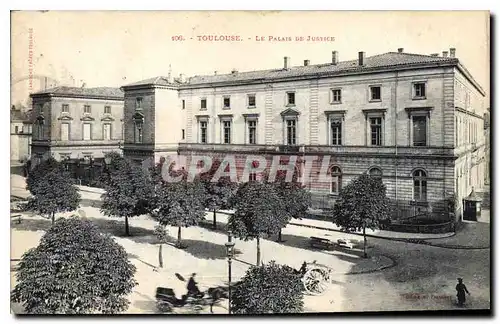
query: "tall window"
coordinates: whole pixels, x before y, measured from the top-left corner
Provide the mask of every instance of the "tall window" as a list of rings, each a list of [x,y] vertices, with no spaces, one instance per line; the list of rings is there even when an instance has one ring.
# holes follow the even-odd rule
[[[371,86],[370,89],[370,100],[373,101],[380,101],[381,99],[381,87],[379,86]]]
[[[104,109],[104,113],[107,114],[111,114],[111,106],[105,106]]]
[[[370,127],[371,141],[371,145],[376,146],[381,146],[382,144],[382,118],[380,117],[373,117],[375,118],[370,118]]]
[[[421,170],[417,170],[413,172],[413,182],[414,200],[421,201],[426,201],[427,199],[427,175],[425,171]]]
[[[91,140],[91,124],[89,123],[84,123],[83,126],[83,140]]]
[[[68,141],[69,139],[69,124],[67,123],[61,123],[61,140],[64,141]]]
[[[43,121],[39,119],[36,125],[36,131],[38,139],[42,140],[44,137],[44,128]]]
[[[223,121],[223,143],[226,144],[230,144],[231,142],[231,121],[227,120]]]
[[[456,117],[455,120],[455,146],[459,147],[458,146],[458,141],[459,137],[458,130],[458,117]]]
[[[296,133],[297,122],[296,119],[289,119],[287,120],[286,121],[286,141],[287,145],[296,145],[297,142]]]
[[[182,129],[182,140],[186,139],[185,138],[185,129]]]
[[[333,118],[335,119],[331,119],[330,123],[331,131],[331,145],[342,145],[342,120],[339,118]]]
[[[426,96],[426,83],[424,82],[418,82],[413,84],[413,95],[414,99],[424,99]]]
[[[425,146],[427,145],[426,141],[427,137],[427,117],[425,116],[414,116],[412,117],[413,125],[413,146]]]
[[[182,109],[185,109],[185,100],[182,100]]]
[[[338,195],[340,192],[342,185],[342,174],[341,169],[337,166],[335,166],[331,168],[331,181],[330,192],[333,194]]]
[[[200,143],[207,143],[207,121],[200,121]]]
[[[136,110],[141,110],[142,108],[143,98],[141,97],[137,97],[136,100]]]
[[[84,113],[89,113],[87,114],[91,113],[91,106],[89,105],[84,105]]]
[[[341,97],[341,89],[333,89],[332,92],[332,103],[340,103],[342,98]]]
[[[143,139],[143,123],[141,122],[137,122],[137,121],[135,122],[134,135],[135,143],[142,143]]]
[[[248,95],[248,106],[249,108],[253,108],[256,107],[256,99],[255,95]]]
[[[255,120],[249,120],[248,123],[248,144],[256,144],[256,137],[257,125],[257,121]]]
[[[62,104],[62,112],[64,113],[68,113],[69,111],[69,104]]]
[[[287,105],[295,105],[295,92],[288,92],[287,95]]]
[[[206,110],[207,108],[207,99],[203,98],[205,99],[201,99],[200,104],[200,110]]]
[[[103,139],[106,140],[111,140],[111,124],[107,123],[105,124],[103,124]]]
[[[230,107],[230,97],[224,97],[223,100],[223,108],[225,109],[229,109]]]
[[[370,169],[369,172],[370,177],[377,178],[382,178],[382,176],[383,174],[381,169],[376,167],[374,167]]]

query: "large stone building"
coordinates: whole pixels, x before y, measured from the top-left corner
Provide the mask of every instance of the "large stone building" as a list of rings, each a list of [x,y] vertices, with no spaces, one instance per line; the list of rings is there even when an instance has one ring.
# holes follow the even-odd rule
[[[119,150],[119,145],[123,137],[123,93],[120,89],[107,87],[97,88],[85,88],[65,87],[61,86],[30,94],[33,102],[33,129],[32,152],[35,161],[47,154],[59,160],[68,159],[102,158],[106,152]]]
[[[312,66],[307,59],[302,66],[292,66],[289,58],[285,56],[283,66],[270,70],[208,75],[183,78],[158,77],[123,86],[125,94],[124,155],[139,161],[157,160],[162,156],[177,154],[188,157],[195,155],[223,156],[234,153],[240,173],[249,155],[263,155],[268,161],[278,154],[285,161],[295,155],[298,161],[300,175],[307,156],[318,156],[319,160],[314,162],[308,187],[312,192],[316,205],[331,206],[342,187],[355,177],[365,172],[382,177],[395,208],[394,217],[404,217],[427,212],[438,218],[448,218],[453,208],[458,217],[461,213],[461,200],[469,194],[473,187],[482,187],[484,183],[485,162],[483,122],[485,92],[456,57],[454,48],[441,54],[424,55],[404,53],[404,49],[379,55],[367,56],[361,51],[357,60],[339,61],[337,51],[332,52],[332,61]],[[313,178],[321,172],[321,158],[329,156],[327,182]]]

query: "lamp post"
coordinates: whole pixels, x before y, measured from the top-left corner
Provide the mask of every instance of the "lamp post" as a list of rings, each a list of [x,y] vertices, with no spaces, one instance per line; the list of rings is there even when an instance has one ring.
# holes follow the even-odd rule
[[[108,155],[107,155],[104,157],[105,169],[107,176],[108,183],[110,179],[109,165],[110,167],[111,161],[111,157]]]
[[[232,263],[233,249],[235,244],[232,240],[232,232],[228,230],[228,240],[225,244],[227,250],[228,264],[228,313],[231,314],[231,267]]]

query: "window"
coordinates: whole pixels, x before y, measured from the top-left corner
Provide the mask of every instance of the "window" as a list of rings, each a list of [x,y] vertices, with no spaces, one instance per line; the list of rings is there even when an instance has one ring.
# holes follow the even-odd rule
[[[248,123],[248,144],[256,144],[256,139],[257,121],[255,120],[249,120]]]
[[[421,201],[426,201],[427,199],[427,176],[424,170],[417,170],[413,172],[414,192],[414,200]]]
[[[230,97],[224,97],[223,100],[223,108],[225,109],[229,109],[230,107]]]
[[[425,82],[418,82],[413,84],[414,91],[413,95],[414,99],[424,99],[426,96],[426,86]]]
[[[371,86],[370,89],[370,100],[373,101],[380,101],[381,99],[381,87],[379,86]]]
[[[249,181],[257,181],[257,177],[256,173],[250,173],[249,176]]]
[[[254,95],[248,95],[248,107],[252,107],[252,108],[256,107],[256,96]]]
[[[134,133],[134,137],[135,143],[142,143],[143,139],[143,123],[141,122],[137,122],[136,120],[135,124]]]
[[[142,108],[143,99],[142,97],[138,97],[137,99],[136,97],[136,110],[141,110]]]
[[[295,92],[287,92],[287,105],[295,105]]]
[[[104,113],[107,114],[111,114],[111,106],[105,106],[104,109]]]
[[[84,113],[90,114],[91,112],[91,106],[89,105],[84,105]]]
[[[455,146],[459,147],[457,146],[459,145],[458,142],[459,136],[458,131],[459,133],[458,128],[458,117],[456,117],[455,120]]]
[[[289,145],[296,145],[297,141],[296,134],[296,127],[297,121],[294,119],[290,119],[286,120],[286,144]]]
[[[425,146],[427,145],[426,141],[427,137],[427,117],[425,116],[414,116],[412,117],[413,127],[413,146]]]
[[[200,121],[200,143],[207,143],[207,121]]]
[[[103,124],[103,139],[106,140],[111,140],[111,124],[107,123],[105,124]]]
[[[207,99],[201,99],[200,104],[200,110],[206,110],[207,108]]]
[[[331,145],[342,145],[342,120],[339,118],[334,118],[330,120],[331,138]]]
[[[185,138],[185,129],[182,129],[182,140],[186,139]]]
[[[84,123],[83,126],[83,140],[91,140],[91,124],[89,123]]]
[[[61,140],[64,141],[68,141],[69,139],[69,124],[67,123],[62,123],[61,126]]]
[[[39,122],[35,125],[37,126],[36,129],[38,131],[36,131],[38,138],[38,139],[42,140],[44,137],[44,131],[43,122],[41,121],[37,121]]]
[[[223,121],[223,143],[226,144],[230,144],[231,142],[231,121],[227,120]]]
[[[337,166],[335,166],[331,168],[331,183],[330,190],[331,194],[333,194],[338,195],[340,192],[342,184],[342,174],[341,169]]]
[[[15,126],[15,134],[17,134],[19,130],[19,128],[18,130],[19,126]]]
[[[332,103],[341,103],[341,89],[333,89],[332,92]]]
[[[373,117],[375,118],[370,118],[370,127],[371,141],[371,145],[376,146],[381,146],[382,144],[382,118],[380,117]]]
[[[64,113],[68,113],[69,111],[69,104],[62,104],[62,112]]]
[[[182,100],[182,108],[184,111],[185,107],[185,100]]]
[[[374,167],[369,170],[369,176],[375,178],[382,178],[382,176],[383,174],[381,169],[376,167]]]

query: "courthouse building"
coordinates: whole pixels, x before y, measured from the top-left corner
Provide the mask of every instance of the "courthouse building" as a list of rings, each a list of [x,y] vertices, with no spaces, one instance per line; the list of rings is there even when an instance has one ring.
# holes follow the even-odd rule
[[[357,60],[339,61],[339,53],[333,50],[330,62],[312,65],[308,59],[299,66],[292,65],[289,57],[276,69],[246,72],[233,71],[229,74],[216,74],[185,78],[157,77],[123,86],[125,95],[124,128],[124,155],[140,162],[175,154],[189,157],[193,155],[208,155],[221,158],[229,154],[235,155],[239,173],[245,164],[246,156],[258,154],[270,161],[277,155],[298,157],[298,174],[302,172],[303,161],[308,156],[330,156],[327,182],[314,180],[321,167],[321,159],[314,163],[308,188],[312,194],[316,205],[331,207],[343,186],[364,172],[382,178],[394,207],[394,217],[407,217],[420,213],[428,213],[436,218],[448,218],[455,200],[455,215],[460,216],[462,198],[484,185],[485,161],[485,143],[483,127],[485,108],[485,92],[458,59],[453,48],[438,54],[425,55],[405,53],[401,47],[397,52],[368,56],[360,51]]]
[[[68,87],[60,86],[31,94],[33,105],[33,121],[32,157],[35,162],[44,156],[51,155],[57,160],[72,159],[87,159],[102,158],[106,152],[119,151],[119,145],[123,137],[123,92],[118,88],[100,87],[102,88]]]

